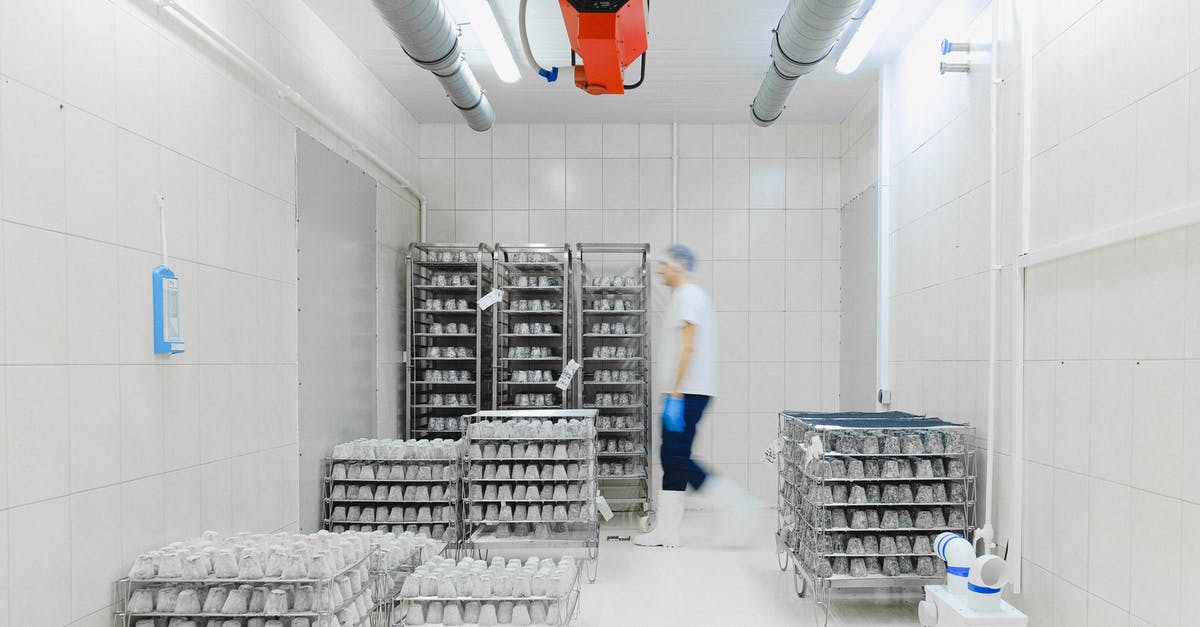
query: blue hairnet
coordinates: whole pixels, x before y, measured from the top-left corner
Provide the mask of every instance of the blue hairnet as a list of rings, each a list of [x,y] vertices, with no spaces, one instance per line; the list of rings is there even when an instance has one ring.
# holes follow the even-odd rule
[[[696,257],[692,250],[683,244],[676,243],[669,246],[665,251],[663,257],[665,261],[675,264],[684,271],[690,274],[694,272],[696,268]]]

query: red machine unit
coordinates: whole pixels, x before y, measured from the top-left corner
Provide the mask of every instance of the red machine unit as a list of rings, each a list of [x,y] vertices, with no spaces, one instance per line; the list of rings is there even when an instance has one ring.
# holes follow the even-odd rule
[[[645,8],[642,0],[559,0],[572,49],[583,59],[583,65],[575,67],[575,84],[589,94],[623,94],[626,88],[622,73],[624,69],[646,53],[648,47]]]

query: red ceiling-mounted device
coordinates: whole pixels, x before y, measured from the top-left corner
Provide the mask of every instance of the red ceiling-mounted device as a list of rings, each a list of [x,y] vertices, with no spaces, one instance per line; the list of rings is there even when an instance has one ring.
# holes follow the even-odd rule
[[[583,64],[575,67],[575,84],[589,94],[620,94],[641,84],[641,80],[632,85],[625,85],[622,72],[640,57],[642,61],[641,70],[644,79],[646,53],[648,48],[645,7],[642,0],[559,0],[566,28],[573,51],[581,57]]]

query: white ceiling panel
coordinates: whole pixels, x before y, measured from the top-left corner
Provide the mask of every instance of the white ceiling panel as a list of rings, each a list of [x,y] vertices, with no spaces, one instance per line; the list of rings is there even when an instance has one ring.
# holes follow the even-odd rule
[[[487,92],[499,122],[741,122],[750,120],[748,108],[770,63],[770,35],[788,0],[653,0],[649,17],[649,53],[644,86],[623,95],[591,96],[576,88],[568,70],[554,83],[546,83],[524,61],[518,34],[518,0],[491,0],[523,74],[521,80],[510,85],[499,81],[470,26],[462,0],[446,0],[448,8],[462,27],[464,49],[470,66]],[[369,0],[306,0],[322,19],[340,36],[419,122],[460,121],[457,111],[448,101],[434,77],[416,66],[407,58]],[[905,11],[861,69],[852,76],[837,75],[831,61],[800,81],[781,122],[840,122],[874,82],[878,67],[916,30],[936,4],[936,0],[909,0]],[[568,65],[570,51],[557,0],[529,0],[529,27],[531,46],[543,65]],[[637,81],[637,64],[626,70],[627,82]]]

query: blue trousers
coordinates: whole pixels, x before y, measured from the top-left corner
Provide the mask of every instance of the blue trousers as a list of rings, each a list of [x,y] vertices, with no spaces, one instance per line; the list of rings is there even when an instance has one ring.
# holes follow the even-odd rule
[[[685,491],[688,485],[699,490],[709,474],[691,458],[691,451],[697,427],[712,397],[699,395],[684,395],[684,411],[685,427],[682,432],[673,432],[663,428],[660,451],[663,470],[662,489],[672,491]]]

